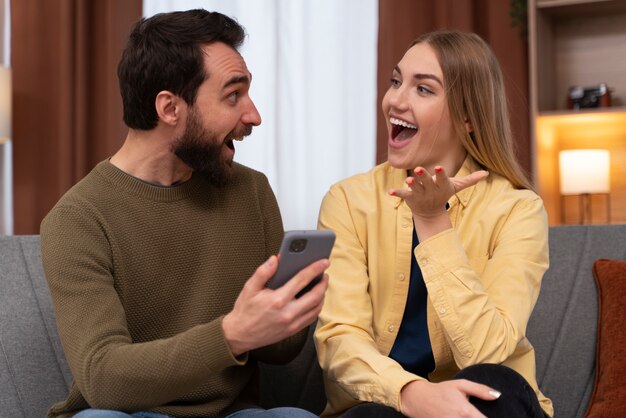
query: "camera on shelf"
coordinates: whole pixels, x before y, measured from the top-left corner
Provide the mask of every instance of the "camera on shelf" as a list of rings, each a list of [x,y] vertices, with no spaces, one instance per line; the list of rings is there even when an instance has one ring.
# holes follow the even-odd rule
[[[611,92],[606,83],[601,83],[596,86],[589,87],[571,86],[568,92],[567,105],[568,109],[572,109],[576,110],[586,108],[590,108],[607,107],[611,106]]]

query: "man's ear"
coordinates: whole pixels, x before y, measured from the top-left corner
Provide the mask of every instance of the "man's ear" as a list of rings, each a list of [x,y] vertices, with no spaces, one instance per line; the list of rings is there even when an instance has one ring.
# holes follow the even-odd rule
[[[155,102],[155,107],[159,120],[171,126],[177,125],[182,113],[182,106],[185,102],[178,96],[166,90],[165,90],[158,93]]]

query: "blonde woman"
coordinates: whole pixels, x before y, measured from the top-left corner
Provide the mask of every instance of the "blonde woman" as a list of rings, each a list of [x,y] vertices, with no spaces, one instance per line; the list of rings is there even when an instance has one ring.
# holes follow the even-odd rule
[[[552,416],[552,404],[536,386],[534,349],[525,336],[527,323],[538,296],[542,277],[548,265],[547,219],[544,207],[515,159],[502,76],[498,62],[487,44],[478,35],[452,31],[438,31],[421,36],[413,43],[392,72],[391,83],[382,103],[388,130],[388,160],[367,173],[354,176],[332,186],[322,202],[318,227],[336,231],[337,238],[328,273],[331,279],[315,335],[319,359],[324,372],[327,397],[325,416],[366,417],[519,417]]]

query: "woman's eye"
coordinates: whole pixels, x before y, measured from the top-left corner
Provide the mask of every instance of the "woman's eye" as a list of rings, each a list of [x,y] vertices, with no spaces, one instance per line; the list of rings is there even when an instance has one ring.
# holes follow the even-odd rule
[[[394,78],[391,78],[390,81],[392,87],[398,87],[402,84],[401,83],[398,79]]]
[[[419,93],[424,95],[433,94],[433,92],[429,89],[423,86],[418,86],[417,90],[418,90]]]

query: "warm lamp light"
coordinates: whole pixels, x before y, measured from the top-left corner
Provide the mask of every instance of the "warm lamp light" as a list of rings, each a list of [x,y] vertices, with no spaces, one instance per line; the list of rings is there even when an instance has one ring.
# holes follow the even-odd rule
[[[610,193],[610,158],[608,150],[590,149],[578,149],[574,150],[561,151],[559,154],[560,166],[560,182],[561,194],[566,195],[574,195],[588,193]]]
[[[581,197],[580,204],[580,209],[581,223],[585,223],[586,214],[591,222],[591,209],[590,194],[607,194],[607,216],[610,223],[610,156],[608,150],[592,149],[563,150],[559,154],[560,182],[560,187],[561,195],[578,195]],[[564,218],[564,212],[562,209],[562,218]]]

